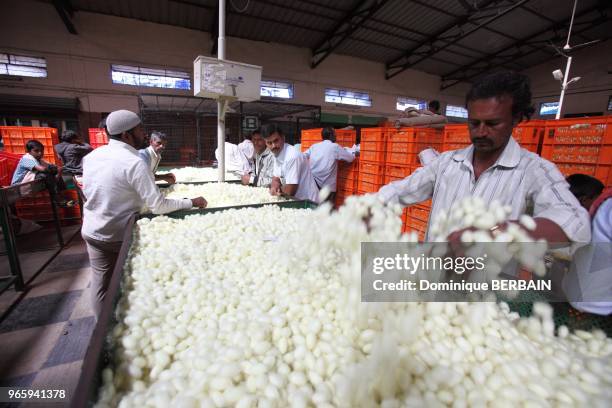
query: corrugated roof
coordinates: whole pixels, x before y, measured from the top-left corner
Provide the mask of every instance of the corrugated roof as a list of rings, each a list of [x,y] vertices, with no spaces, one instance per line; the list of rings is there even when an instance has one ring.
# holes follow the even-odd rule
[[[485,10],[468,10],[477,2],[470,0],[462,2],[456,0],[318,0],[228,0],[226,35],[254,40],[281,43],[314,49],[326,39],[332,38],[337,45],[333,52],[385,63],[396,62],[399,69],[412,68],[440,75],[447,79],[451,77],[467,79],[486,61],[492,61],[494,66],[522,69],[555,56],[553,48],[546,43],[551,40],[562,45],[573,6],[572,1],[544,0],[530,0],[502,16],[503,11],[518,4],[519,0],[493,0]],[[74,9],[208,31],[213,29],[217,0],[71,0]],[[576,19],[575,38],[578,43],[612,36],[611,12],[612,2],[597,0],[579,0],[576,14],[583,17]],[[356,7],[365,8],[376,6],[381,1],[385,4],[366,20],[353,16],[353,23],[358,22],[348,38],[340,42],[336,30],[345,31],[348,26],[342,24]],[[607,9],[605,24],[593,23],[594,27],[579,23],[602,15],[595,8]],[[501,16],[468,36],[466,33],[497,14]],[[512,55],[511,59],[499,59],[495,55]],[[468,21],[460,25],[461,17],[469,17]]]

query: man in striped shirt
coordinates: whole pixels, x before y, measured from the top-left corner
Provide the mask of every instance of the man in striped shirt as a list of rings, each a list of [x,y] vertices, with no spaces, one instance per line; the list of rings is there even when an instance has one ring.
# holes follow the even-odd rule
[[[429,224],[443,211],[448,211],[453,204],[469,196],[478,196],[488,204],[495,200],[512,208],[510,219],[517,220],[521,214],[528,213],[534,217],[536,224],[535,230],[529,232],[534,239],[542,238],[554,243],[579,242],[589,242],[591,235],[588,214],[569,190],[569,186],[555,165],[533,153],[521,148],[511,136],[513,128],[523,119],[529,119],[532,113],[530,84],[526,76],[510,72],[492,74],[473,84],[466,97],[468,113],[468,125],[472,145],[464,149],[445,152],[406,178],[382,187],[378,194],[384,201],[409,206],[433,198]],[[458,242],[462,231],[449,235],[449,243]]]

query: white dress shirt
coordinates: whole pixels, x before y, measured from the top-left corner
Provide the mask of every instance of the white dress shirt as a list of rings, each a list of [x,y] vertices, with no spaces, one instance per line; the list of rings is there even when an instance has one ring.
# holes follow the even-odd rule
[[[153,175],[149,168],[139,155],[137,150],[125,143],[114,139],[110,139],[108,145],[100,147],[83,158],[83,191],[87,200],[84,205],[84,213],[82,231],[83,235],[100,241],[115,242],[122,241],[125,228],[131,215],[137,212],[145,206],[149,208],[156,214],[163,214],[178,210],[192,208],[192,201],[188,199],[165,199],[155,184]]]
[[[310,168],[313,176],[318,186],[322,189],[325,185],[330,188],[331,192],[336,192],[336,183],[338,166],[337,161],[342,160],[350,163],[355,159],[354,155],[344,148],[328,140],[324,140],[311,146],[304,154],[310,161]]]
[[[273,175],[280,178],[283,185],[290,184],[297,184],[298,188],[295,194],[295,198],[303,200],[310,200],[318,203],[318,196],[319,190],[312,175],[309,165],[304,155],[294,147],[285,143],[279,155],[275,157]]]
[[[148,146],[147,148],[138,150],[139,156],[146,162],[150,169],[153,174],[155,174],[158,168],[159,164],[161,160],[161,155],[156,153],[152,146]]]
[[[488,204],[495,200],[511,207],[510,219],[517,219],[529,209],[533,207],[532,216],[551,220],[557,224],[573,242],[589,242],[591,236],[588,214],[569,190],[568,183],[554,164],[520,147],[514,139],[510,138],[509,142],[495,164],[481,174],[476,182],[472,162],[474,149],[472,144],[467,148],[443,153],[426,166],[420,168],[405,179],[390,183],[379,190],[378,195],[386,202],[396,202],[406,207],[432,198],[432,205],[428,227],[442,211],[448,211],[453,204],[469,196],[478,196]]]
[[[225,141],[225,172],[235,172],[241,175],[247,174],[251,172],[251,166],[246,156],[245,156],[237,145]],[[215,156],[218,162],[220,162],[219,148],[215,149]]]
[[[600,315],[612,315],[612,199],[606,199],[597,210],[592,220],[592,244],[580,248],[574,255],[572,264],[569,271],[564,278],[563,287],[567,297],[572,306],[579,310]]]

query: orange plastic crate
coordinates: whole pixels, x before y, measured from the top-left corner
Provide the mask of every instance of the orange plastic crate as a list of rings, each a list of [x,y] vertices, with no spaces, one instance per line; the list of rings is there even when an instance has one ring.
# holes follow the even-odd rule
[[[21,218],[37,221],[49,221],[53,219],[53,214],[49,195],[47,191],[42,191],[31,196],[22,198],[15,203],[16,215]],[[61,208],[57,207],[58,215],[60,219],[81,218],[81,210],[78,204],[70,208]],[[78,202],[78,195],[76,190],[66,190],[61,193],[66,199]]]
[[[393,165],[387,163],[385,167],[385,176],[390,176],[400,178],[404,178],[411,174],[417,167],[416,166],[400,165]]]
[[[52,164],[59,164],[61,163],[54,150],[54,145],[58,144],[59,140],[56,128],[35,127],[0,126],[0,132],[4,145],[4,149],[6,152],[23,154],[27,152],[25,146],[28,140],[38,140],[44,147],[43,159]]]
[[[413,218],[419,220],[426,222],[430,219],[429,218],[431,208],[427,206],[419,205],[421,204],[417,204],[410,207],[409,215]]]
[[[104,145],[108,144],[108,138],[105,130],[100,128],[91,128],[88,130],[89,136],[89,143],[94,149]]]
[[[567,119],[546,121],[546,128],[542,145],[541,156],[555,163],[565,176],[576,173],[582,173],[598,178],[606,185],[612,185],[612,176],[611,172],[612,162],[612,117]]]
[[[401,177],[396,177],[388,175],[385,175],[384,178],[384,185],[385,185],[389,184],[395,181],[398,181],[404,179]]]
[[[443,140],[444,144],[449,143],[471,143],[470,139],[469,130],[467,124],[463,123],[461,124],[451,124],[445,125],[443,132]]]
[[[382,186],[382,181],[379,183],[373,183],[365,181],[359,178],[358,183],[357,191],[362,194],[369,193],[376,193]]]
[[[349,163],[342,161],[338,161],[338,177],[352,178],[356,178],[359,171],[359,158],[355,158],[354,162]]]
[[[319,142],[320,141],[305,141],[301,143],[300,147],[302,152],[304,152],[308,150],[311,146]]]
[[[357,186],[357,179],[350,179],[338,178],[336,184],[336,190],[339,191],[349,192],[353,193],[356,190]]]
[[[336,139],[336,143],[344,147],[352,147],[356,142],[356,130],[335,130]]]
[[[407,226],[412,230],[420,231],[422,232],[426,232],[427,228],[427,221],[424,221],[416,218],[412,216],[413,215],[409,212],[406,222]]]
[[[384,181],[384,174],[374,174],[364,173],[360,172],[358,180],[358,182],[361,181],[374,184],[378,184],[381,185]]]
[[[418,163],[418,158],[416,153],[412,153],[394,152],[388,151],[385,156],[385,163],[388,165],[396,165],[407,166],[414,165]]]
[[[360,153],[360,158],[362,161],[377,162],[381,164],[384,164],[385,160],[385,151],[379,151],[361,150]]]
[[[395,132],[395,129],[383,128],[377,127],[379,128],[364,128],[360,130],[361,139],[360,143],[362,144],[365,142],[385,142],[386,138],[389,133]],[[384,150],[384,143],[382,147],[382,150]]]
[[[312,129],[305,129],[301,131],[301,142],[308,141],[322,141],[322,128],[314,128]]]

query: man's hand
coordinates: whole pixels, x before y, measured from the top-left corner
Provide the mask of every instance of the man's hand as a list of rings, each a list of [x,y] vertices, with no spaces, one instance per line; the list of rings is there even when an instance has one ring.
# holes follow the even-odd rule
[[[176,182],[176,178],[174,174],[173,173],[169,173],[164,175],[163,176],[163,180],[170,184],[175,184]]]
[[[198,198],[191,199],[193,207],[202,208],[206,208],[207,204],[207,201],[202,197],[196,197]]]
[[[243,185],[249,185],[250,183],[250,174],[245,174],[241,176],[241,181]]]
[[[280,178],[276,177],[273,177],[270,188],[270,194],[276,196],[281,194],[281,183]]]

